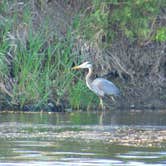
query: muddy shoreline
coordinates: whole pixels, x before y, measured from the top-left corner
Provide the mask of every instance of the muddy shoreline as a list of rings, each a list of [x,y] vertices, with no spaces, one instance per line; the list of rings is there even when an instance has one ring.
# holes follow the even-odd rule
[[[132,129],[128,130],[120,130],[113,133],[111,132],[95,132],[97,131],[91,132],[85,132],[83,131],[78,133],[76,132],[65,132],[61,133],[56,137],[63,139],[81,139],[85,141],[101,141],[105,143],[117,144],[127,146],[146,147],[154,147],[166,146],[166,130],[160,130],[156,131],[150,130],[149,131],[139,130],[135,131]]]
[[[161,147],[165,148],[166,146],[166,129],[141,129],[139,128],[137,129],[126,127],[122,128],[119,128],[112,131],[84,131],[86,130],[78,131],[69,131],[49,132],[41,132],[37,133],[35,132],[29,136],[29,134],[25,132],[7,133],[2,133],[0,137],[4,137],[6,139],[22,139],[31,137],[30,138],[30,139],[35,138],[42,138],[43,140],[48,138],[49,136],[49,139],[58,140],[60,141],[67,140],[79,142],[83,141],[86,142],[98,142],[106,144],[114,144],[126,146],[141,147]]]

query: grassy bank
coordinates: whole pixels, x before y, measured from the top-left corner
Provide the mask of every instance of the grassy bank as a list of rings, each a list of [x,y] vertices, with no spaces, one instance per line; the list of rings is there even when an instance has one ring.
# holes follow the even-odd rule
[[[79,108],[81,106],[85,107],[91,103],[91,93],[88,92],[83,82],[78,78],[75,89],[73,86],[75,75],[71,68],[76,56],[73,51],[75,37],[70,29],[67,32],[64,38],[59,39],[56,33],[51,32],[49,24],[51,20],[48,18],[36,27],[33,21],[32,8],[28,3],[19,11],[14,6],[12,14],[10,10],[11,4],[7,3],[3,3],[3,7],[1,7],[1,11],[4,15],[3,19],[1,19],[0,42],[0,76],[1,94],[1,106],[5,103],[4,107],[9,106],[22,109],[26,108],[40,110],[49,107],[49,103],[53,107],[66,106],[70,105],[75,108]],[[19,4],[15,3],[17,5],[19,6]]]
[[[6,108],[13,108],[27,110],[62,110],[62,107],[71,107],[75,109],[96,107],[98,100],[96,96],[87,89],[82,71],[75,72],[71,70],[72,66],[88,60],[94,63],[94,76],[100,76],[105,75],[107,79],[112,79],[123,92],[123,98],[121,101],[123,106],[140,105],[149,107],[154,106],[163,106],[166,98],[165,93],[165,84],[166,76],[165,67],[166,62],[164,54],[166,30],[164,24],[165,8],[166,4],[164,0],[157,1],[151,0],[147,2],[139,0],[122,2],[109,0],[103,2],[98,0],[88,1],[81,0],[75,1],[69,1],[61,0],[51,1],[35,0],[14,2],[2,0],[0,3],[0,91],[0,101],[1,109]]]

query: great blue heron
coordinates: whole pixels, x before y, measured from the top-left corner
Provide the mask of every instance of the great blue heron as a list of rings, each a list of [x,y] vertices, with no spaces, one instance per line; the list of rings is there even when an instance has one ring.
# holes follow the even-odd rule
[[[92,81],[90,77],[91,77],[92,73],[92,64],[89,63],[89,62],[85,62],[81,64],[81,65],[73,67],[72,69],[74,69],[87,68],[89,71],[85,78],[86,80],[86,84],[88,88],[92,91],[99,97],[100,101],[100,105],[103,110],[104,107],[102,98],[106,95],[110,95],[112,98],[113,100],[113,96],[118,96],[120,94],[120,90],[110,81],[107,80],[103,78],[97,78]]]

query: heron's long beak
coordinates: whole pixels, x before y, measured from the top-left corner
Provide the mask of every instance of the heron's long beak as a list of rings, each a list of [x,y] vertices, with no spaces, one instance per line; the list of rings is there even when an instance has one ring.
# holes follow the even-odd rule
[[[71,68],[73,69],[80,69],[80,66],[75,66],[73,67]]]

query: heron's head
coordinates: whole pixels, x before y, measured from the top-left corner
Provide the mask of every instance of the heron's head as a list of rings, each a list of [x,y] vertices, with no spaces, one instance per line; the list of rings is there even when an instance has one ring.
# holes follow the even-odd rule
[[[71,69],[75,69],[86,68],[92,68],[92,64],[89,63],[89,62],[85,62],[80,65],[74,67]]]

